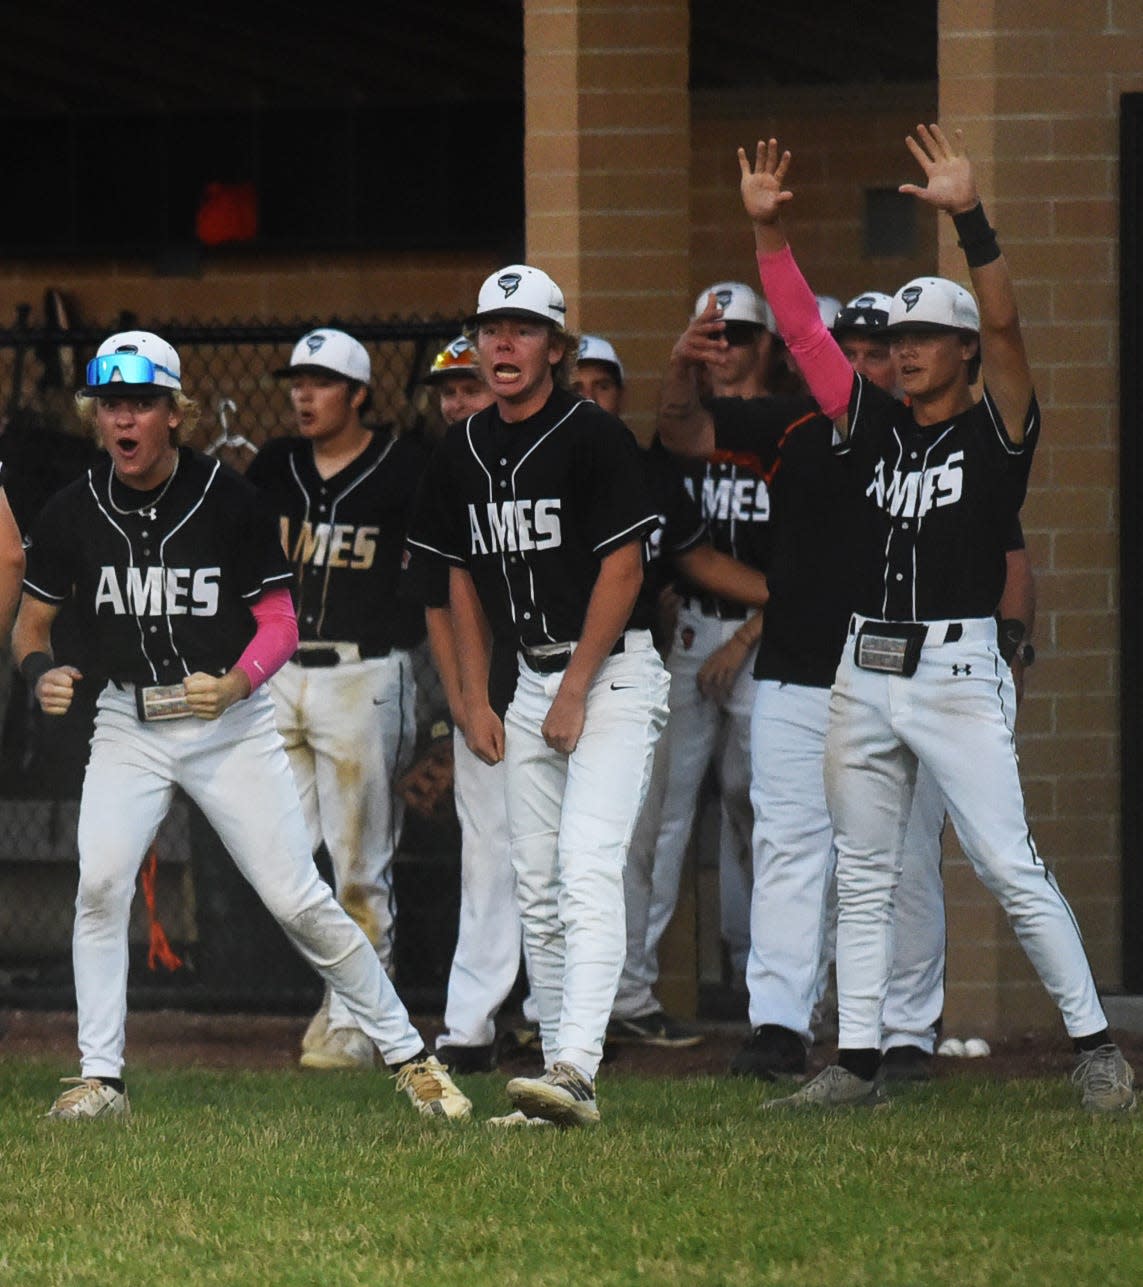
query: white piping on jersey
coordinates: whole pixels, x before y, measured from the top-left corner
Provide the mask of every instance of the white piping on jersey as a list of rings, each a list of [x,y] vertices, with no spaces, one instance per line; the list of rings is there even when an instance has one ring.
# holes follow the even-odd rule
[[[630,533],[635,532],[649,521],[657,522],[657,515],[653,512],[645,516],[627,528],[612,534],[591,548],[593,553],[609,543],[619,540]]]
[[[993,427],[1004,448],[1009,455],[1016,455],[1025,450],[1027,436],[1036,419],[1032,414],[1034,398],[1030,401],[1024,424],[1024,441],[1018,444],[1014,443],[1009,436],[1005,428],[1001,417],[986,385],[983,390],[983,401]]]
[[[97,507],[111,526],[123,537],[128,551],[128,567],[135,567],[133,546],[130,538],[103,504],[94,485],[94,471],[88,471],[88,486]],[[158,683],[158,672],[147,650],[145,632],[142,625],[142,619],[137,615],[135,619],[140,638],[139,643],[144,660],[150,669],[154,681]]]
[[[406,544],[426,551],[442,558],[451,563],[463,566],[465,561],[463,557],[447,552],[436,547],[416,540],[411,537],[406,537]]]
[[[378,457],[371,465],[349,481],[345,488],[331,501],[328,522],[331,530],[335,523],[337,505],[360,484],[379,468],[395,445],[396,437],[392,435]],[[320,637],[324,622],[330,578],[332,567],[327,556],[319,608],[315,625],[315,634]],[[297,472],[295,455],[291,454],[290,459],[291,471],[305,499],[306,505],[304,521],[309,521],[311,499]],[[304,580],[302,583],[304,600]]]
[[[919,620],[917,613],[917,552],[924,515],[918,504],[914,537],[911,554],[911,582],[909,592],[911,608],[911,620]],[[889,553],[893,538],[894,528],[891,520],[888,525],[884,557],[885,567],[882,614],[888,617],[889,581],[891,571]],[[931,453],[956,427],[955,421],[949,423],[938,436],[925,446],[921,467],[922,478],[927,471]],[[899,428],[894,424],[892,434],[898,448],[897,467],[902,466],[905,450],[905,445]]]
[[[65,602],[67,598],[67,594],[57,596],[53,593],[47,591],[26,577],[25,576],[23,584],[34,591],[38,596],[55,603],[61,603]]]
[[[210,489],[221,466],[221,462],[215,459],[212,469],[203,486],[200,496],[184,515],[159,542],[159,567],[165,569],[165,545],[190,519],[203,504],[207,493]],[[175,643],[171,617],[168,612],[165,616],[170,644],[185,674],[191,674],[189,667]]]

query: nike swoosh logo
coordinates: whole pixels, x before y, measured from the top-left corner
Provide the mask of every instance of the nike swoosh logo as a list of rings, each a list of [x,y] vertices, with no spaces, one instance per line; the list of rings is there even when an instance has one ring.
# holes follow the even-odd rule
[[[387,703],[389,699],[380,699],[374,698],[371,703],[375,706],[379,706],[383,705]]]
[[[620,685],[613,682],[609,685],[612,691],[618,691],[631,689],[635,687],[634,685]]]

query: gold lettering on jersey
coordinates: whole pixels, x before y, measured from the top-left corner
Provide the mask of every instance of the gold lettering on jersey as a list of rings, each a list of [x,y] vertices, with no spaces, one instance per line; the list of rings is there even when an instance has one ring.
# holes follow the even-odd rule
[[[527,552],[559,547],[562,543],[559,498],[536,500],[515,500],[488,503],[482,507],[472,504],[467,506],[470,528],[470,554],[493,554],[505,552]]]
[[[213,616],[218,612],[220,568],[129,567],[124,570],[105,564],[101,569],[94,602],[96,612],[109,610],[112,615],[143,617],[172,616],[176,615]]]
[[[764,481],[758,478],[747,476],[738,478],[704,478],[702,483],[701,506],[703,515],[708,521],[725,522],[768,522],[770,515],[770,502],[768,489]],[[694,496],[693,483],[687,478],[688,489]]]
[[[312,523],[307,520],[300,525],[296,539],[291,544],[287,519],[282,519],[283,544],[291,561],[297,564],[339,569],[368,570],[373,566],[380,529],[375,525]]]
[[[894,517],[915,518],[922,517],[932,509],[956,504],[961,498],[963,490],[963,451],[951,452],[946,462],[933,468],[914,471],[902,471],[897,469],[887,472],[884,461],[878,461],[873,479],[864,493],[873,499],[878,508]]]

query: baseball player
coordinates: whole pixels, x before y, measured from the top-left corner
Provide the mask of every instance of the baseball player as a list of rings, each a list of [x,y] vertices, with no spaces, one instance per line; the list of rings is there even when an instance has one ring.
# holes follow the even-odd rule
[[[409,650],[424,636],[421,613],[397,594],[407,514],[429,453],[417,439],[369,429],[361,420],[369,394],[371,363],[365,347],[343,331],[323,327],[300,338],[281,377],[288,379],[298,434],[270,440],[251,463],[246,476],[262,493],[279,520],[282,543],[290,564],[300,640],[297,652],[269,682],[276,718],[293,769],[314,850],[324,841],[331,859],[337,898],[372,942],[384,970],[391,968],[394,915],[392,861],[403,818],[403,802],[392,786],[411,758],[415,742],[415,688]],[[374,1046],[340,998],[329,995],[303,1036],[302,1067],[332,1069],[372,1066]]]
[[[25,568],[25,558],[22,536],[11,509],[4,486],[6,469],[0,465],[0,645],[8,641],[20,599],[22,582]]]
[[[854,372],[808,303],[809,292],[792,259],[781,222],[790,155],[760,141],[753,166],[740,149],[743,203],[754,225],[761,279],[787,342],[823,410],[835,423],[854,519],[850,532],[857,604],[831,698],[825,761],[826,790],[838,851],[839,1060],[789,1099],[770,1103],[811,1108],[872,1103],[878,1098],[882,1010],[892,955],[892,896],[898,874],[900,835],[919,763],[931,770],[973,867],[1003,905],[1024,950],[1059,1008],[1078,1055],[1074,1078],[1089,1112],[1123,1112],[1135,1105],[1134,1074],[1110,1036],[1073,914],[1039,855],[1028,830],[1013,738],[1015,691],[993,615],[1005,574],[1004,542],[1021,507],[1040,420],[1009,271],[982,207],[960,133],[948,139],[938,125],[922,126],[906,141],[927,182],[900,189],[952,216],[977,298],[945,278],[917,278],[895,292],[887,328],[897,381],[907,405]],[[971,392],[979,369],[985,387],[980,401]]]
[[[829,695],[851,612],[851,572],[837,551],[844,548],[850,519],[841,464],[832,456],[830,423],[817,415],[786,433],[780,417],[767,422],[741,404],[731,404],[716,421],[698,411],[691,422],[673,425],[670,446],[702,457],[721,450],[746,463],[754,456],[769,485],[772,504],[770,579],[774,592],[755,669],[758,682],[752,721],[752,800],[755,812],[751,952],[747,975],[752,1035],[732,1062],[731,1072],[766,1079],[804,1075],[814,1032],[813,1018],[833,957],[833,835],[824,793],[823,766]],[[916,1080],[924,1077],[943,1004],[944,913],[940,871],[940,838],[945,806],[931,774],[920,770],[910,814],[895,907],[896,950],[883,1017],[886,1076]],[[888,317],[888,297],[869,294],[849,303],[836,317],[834,332],[858,369],[877,344]],[[894,387],[891,366],[874,366],[876,381]],[[822,322],[838,311],[820,308]]]
[[[752,665],[762,630],[762,616],[739,603],[686,584],[681,582],[682,603],[667,664],[671,677],[671,724],[687,734],[668,738],[665,799],[652,864],[657,888],[649,918],[649,933],[657,943],[672,917],[704,774],[717,755],[720,791],[719,866],[722,933],[735,976],[743,975],[749,948],[750,842],[753,820],[749,798],[750,712],[753,700]],[[677,405],[698,406],[709,396],[714,408],[736,399],[752,406],[768,395],[768,377],[773,361],[773,326],[768,307],[753,289],[740,282],[719,282],[699,294],[691,321],[673,348],[664,379],[657,428],[663,434]],[[688,463],[688,485],[701,505],[714,548],[764,572],[769,557],[769,495],[760,477],[727,454]],[[697,328],[717,312],[724,330],[724,344],[697,357],[693,344]]]
[[[455,802],[461,829],[461,885],[458,935],[447,987],[443,1030],[436,1042],[437,1057],[458,1072],[492,1071],[497,1063],[496,1015],[518,978],[523,935],[509,850],[504,763],[486,764],[469,749],[464,738],[464,704],[461,692],[461,670],[448,600],[449,564],[420,548],[409,548],[403,589],[423,602],[430,646],[446,694],[453,723],[452,740]],[[475,347],[462,335],[445,347],[436,357],[425,380],[439,396],[441,414],[447,425],[462,424],[493,401],[492,394],[481,375]],[[490,703],[501,719],[514,692],[517,662],[514,642],[504,641],[492,651],[489,680]],[[531,998],[524,1000],[525,1017],[533,1013]]]
[[[428,1054],[364,933],[344,912],[314,866],[307,827],[264,683],[295,652],[298,630],[287,586],[291,577],[272,517],[250,485],[223,465],[177,443],[197,419],[197,405],[182,393],[178,353],[156,334],[131,330],[101,343],[78,400],[82,417],[94,426],[108,456],[48,502],[32,529],[23,601],[13,637],[22,674],[46,714],[63,715],[83,677],[76,667],[51,655],[50,629],[64,601],[73,599],[108,682],[100,696],[77,825],[80,868],[73,946],[82,1072],[54,1103],[48,1116],[63,1120],[126,1116],[130,1110],[123,1075],[129,915],[136,873],[179,786],[201,807],[241,870],[299,951],[317,969],[376,1046],[421,1114],[465,1118],[471,1107],[434,1056]]]
[[[516,1108],[511,1124],[539,1118],[574,1126],[599,1121],[594,1082],[625,949],[622,872],[629,840],[647,787],[655,742],[666,718],[667,679],[650,636],[652,607],[638,598],[642,582],[642,536],[656,525],[633,439],[622,423],[568,389],[578,341],[566,331],[563,293],[547,274],[529,265],[509,265],[483,282],[472,322],[482,373],[494,396],[494,405],[450,429],[424,488],[425,503],[409,542],[450,562],[450,598],[461,662],[465,736],[471,750],[488,764],[506,761],[509,830],[532,994],[537,1004],[546,1071],[541,1078],[515,1077],[506,1088]],[[513,637],[520,655],[516,692],[502,722],[488,701],[488,634]]]
[[[652,909],[675,906],[679,871],[656,872],[654,862],[665,798],[671,719],[668,725],[656,748],[650,788],[629,847],[624,879],[627,926],[627,951],[607,1033],[608,1041],[680,1048],[697,1045],[703,1034],[667,1013],[653,992],[659,976],[658,945],[670,915]],[[659,601],[668,581],[677,572],[686,577],[692,587],[758,608],[767,601],[768,589],[764,574],[713,548],[699,504],[686,486],[687,476],[681,464],[656,442],[642,454],[650,493],[658,512],[658,524],[644,542],[644,592]],[[573,381],[576,391],[615,416],[621,415],[624,384],[623,367],[611,343],[600,336],[583,335]],[[700,669],[698,686],[705,692],[705,674]]]

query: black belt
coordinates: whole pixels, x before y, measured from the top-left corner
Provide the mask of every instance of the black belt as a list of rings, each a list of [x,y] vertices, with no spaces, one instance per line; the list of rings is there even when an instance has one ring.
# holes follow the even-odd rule
[[[336,647],[324,647],[300,649],[292,656],[291,660],[304,668],[327,668],[341,664],[342,659]],[[359,653],[361,660],[387,657],[391,651],[390,646],[374,647],[359,646]]]
[[[929,627],[924,623],[891,622],[866,619],[866,623],[873,631],[904,638],[922,628],[926,633]],[[951,643],[959,641],[963,637],[964,627],[960,621],[951,621],[947,626],[941,643]],[[856,620],[851,616],[848,632],[851,637],[857,633]]]
[[[697,607],[703,615],[723,620],[745,620],[750,610],[744,605],[724,600],[711,594],[689,594],[683,597],[683,604],[688,607]]]
[[[546,674],[562,673],[567,667],[573,654],[570,646],[565,650],[541,654],[530,653],[526,648],[520,650],[525,665],[535,673]],[[609,656],[621,655],[625,650],[625,639],[622,634],[609,652]]]

